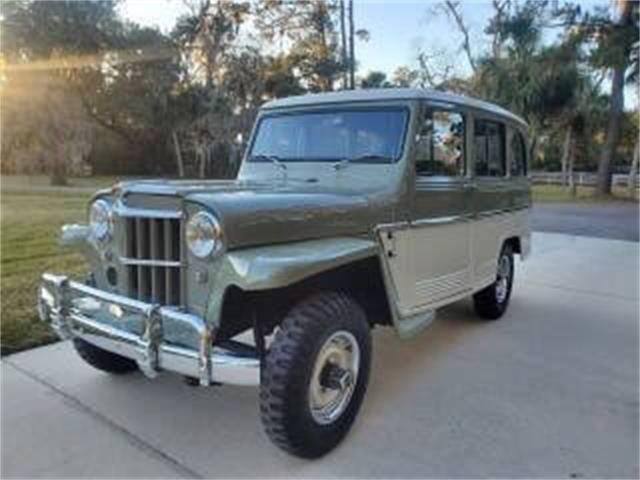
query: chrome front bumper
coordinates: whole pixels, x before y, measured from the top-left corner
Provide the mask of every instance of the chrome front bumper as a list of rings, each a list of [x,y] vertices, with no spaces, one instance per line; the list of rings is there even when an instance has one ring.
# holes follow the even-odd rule
[[[213,382],[240,385],[260,385],[260,359],[212,346],[213,333],[202,318],[173,308],[150,304],[111,293],[70,280],[66,277],[46,273],[42,277],[42,283],[38,295],[38,311],[41,319],[49,322],[60,338],[80,338],[98,347],[136,361],[143,373],[153,379],[162,369],[199,379],[201,385],[207,386]],[[118,316],[124,312],[140,321],[141,335],[99,321],[81,308],[81,304],[90,304],[93,311],[108,311]],[[200,349],[196,350],[166,342],[163,337],[163,324],[177,322],[198,335]]]

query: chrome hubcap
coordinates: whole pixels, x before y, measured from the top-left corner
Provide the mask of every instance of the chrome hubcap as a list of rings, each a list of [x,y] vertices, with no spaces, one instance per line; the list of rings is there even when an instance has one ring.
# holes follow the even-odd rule
[[[499,259],[495,293],[496,291],[496,299],[498,303],[503,303],[506,299],[508,293],[509,281],[511,273],[510,268],[510,260],[508,256],[504,255]]]
[[[360,361],[360,353],[358,344],[354,336],[346,331],[338,331],[331,335],[322,346],[315,361],[309,389],[309,405],[312,416],[317,423],[324,425],[334,422],[346,410],[356,385]]]

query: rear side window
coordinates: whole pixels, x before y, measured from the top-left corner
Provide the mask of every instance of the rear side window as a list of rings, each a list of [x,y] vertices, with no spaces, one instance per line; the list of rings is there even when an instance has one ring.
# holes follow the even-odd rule
[[[475,175],[487,177],[501,177],[505,175],[506,171],[505,144],[505,128],[503,124],[496,122],[484,120],[476,120],[474,124],[474,153]]]
[[[463,114],[459,112],[443,110],[428,110],[425,115],[415,144],[415,163],[417,176],[442,176],[453,177],[464,176],[465,172],[464,147],[465,139],[465,123]]]
[[[524,139],[520,132],[514,130],[511,139],[511,147],[512,153],[510,171],[511,176],[523,176],[527,174],[526,157],[526,148]]]

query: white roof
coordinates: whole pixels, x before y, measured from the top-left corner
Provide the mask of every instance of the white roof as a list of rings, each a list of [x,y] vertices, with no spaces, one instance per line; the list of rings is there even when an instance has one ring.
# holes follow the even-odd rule
[[[424,99],[440,102],[467,106],[491,112],[511,119],[525,126],[527,125],[523,119],[500,106],[471,97],[428,89],[402,88],[382,88],[378,89],[367,89],[347,90],[303,95],[271,100],[263,105],[262,109],[275,109],[336,103],[355,102]]]

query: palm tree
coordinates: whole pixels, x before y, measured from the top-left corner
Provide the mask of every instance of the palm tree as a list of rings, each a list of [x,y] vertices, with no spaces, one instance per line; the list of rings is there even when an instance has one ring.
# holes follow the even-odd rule
[[[349,0],[349,8],[348,12],[349,24],[349,59],[350,57],[349,64],[350,89],[355,89],[355,49],[354,36],[355,32],[354,28],[354,7],[353,0]]]
[[[616,0],[615,8],[619,15],[618,21],[611,25],[606,35],[602,36],[602,41],[599,47],[601,55],[606,57],[612,70],[612,78],[609,113],[605,145],[602,151],[598,167],[596,190],[597,195],[607,195],[611,193],[611,167],[621,136],[624,106],[624,97],[625,75],[629,66],[633,63],[630,59],[634,44],[637,40],[638,18],[638,2],[625,0]]]
[[[546,47],[541,46],[541,36],[533,12],[519,11],[512,22],[518,26],[517,32],[509,32],[512,41],[504,50],[506,54],[498,58],[488,57],[480,59],[476,73],[472,79],[471,86],[478,94],[512,110],[526,119],[531,126],[534,139],[551,128],[555,130],[567,130],[567,135],[571,137],[566,143],[568,150],[574,141],[581,118],[576,111],[584,80],[576,60],[576,43],[572,41]]]
[[[345,0],[340,0],[339,5],[340,12],[341,46],[341,60],[344,71],[343,72],[343,89],[347,89],[348,85],[349,77],[347,68],[348,64],[347,55],[347,39],[346,28],[345,5]]]

